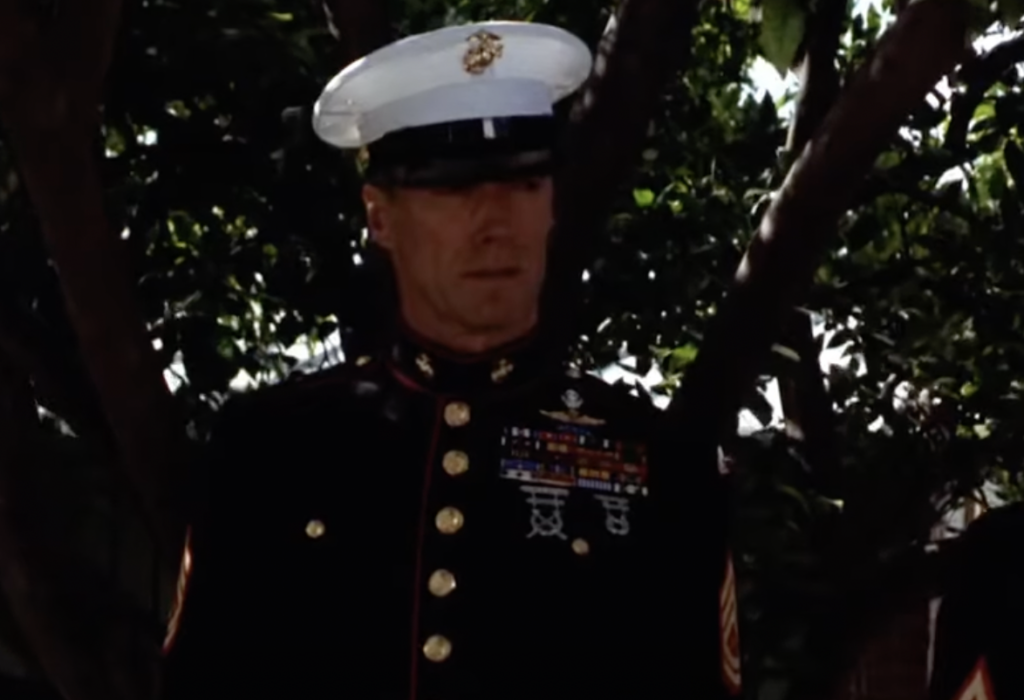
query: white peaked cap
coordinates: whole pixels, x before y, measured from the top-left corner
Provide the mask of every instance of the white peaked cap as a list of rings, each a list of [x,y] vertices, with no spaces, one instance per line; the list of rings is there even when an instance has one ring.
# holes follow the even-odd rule
[[[577,90],[588,77],[593,61],[591,52],[579,38],[560,28],[543,24],[502,21],[449,27],[405,38],[380,49],[347,66],[328,83],[314,107],[313,126],[320,139],[339,148],[356,149],[366,146],[390,133],[409,128],[466,120],[551,115],[555,103]]]

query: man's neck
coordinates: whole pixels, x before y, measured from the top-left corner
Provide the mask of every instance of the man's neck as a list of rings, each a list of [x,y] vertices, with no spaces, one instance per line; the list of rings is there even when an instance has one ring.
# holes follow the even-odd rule
[[[415,336],[435,346],[457,355],[482,355],[494,350],[514,343],[527,337],[535,330],[536,321],[497,329],[477,330],[452,327],[440,323],[434,324],[419,323],[405,316],[403,320],[404,327]]]

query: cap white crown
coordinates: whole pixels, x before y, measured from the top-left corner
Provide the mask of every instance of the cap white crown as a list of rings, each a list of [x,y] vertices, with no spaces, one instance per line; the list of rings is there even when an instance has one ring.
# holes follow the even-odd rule
[[[313,127],[320,139],[340,148],[361,148],[397,130],[463,120],[550,115],[554,104],[579,88],[589,75],[593,59],[589,48],[573,34],[549,25],[520,22],[486,22],[445,28],[402,39],[350,64],[329,82],[314,106]]]

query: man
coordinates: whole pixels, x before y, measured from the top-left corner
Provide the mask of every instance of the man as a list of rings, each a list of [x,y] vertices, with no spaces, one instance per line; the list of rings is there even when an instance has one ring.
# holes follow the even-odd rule
[[[556,101],[574,92],[590,72],[591,54],[578,39],[552,26],[488,23],[450,28],[400,41],[350,66],[331,81],[315,107],[315,129],[332,146],[370,151],[364,201],[373,240],[391,259],[400,299],[400,322],[387,352],[233,400],[209,446],[210,502],[206,517],[192,529],[182,605],[176,612],[167,659],[166,698],[242,697],[477,700],[671,697],[713,700],[740,692],[735,590],[727,547],[714,441],[654,440],[660,414],[649,405],[569,368],[536,334],[552,209]]]
[[[955,543],[959,556],[955,573],[940,604],[936,633],[931,689],[931,700],[1014,700],[1024,697],[1024,589],[1024,567],[1021,562],[1024,549],[1024,504],[1015,504],[990,511],[970,525],[960,542]]]

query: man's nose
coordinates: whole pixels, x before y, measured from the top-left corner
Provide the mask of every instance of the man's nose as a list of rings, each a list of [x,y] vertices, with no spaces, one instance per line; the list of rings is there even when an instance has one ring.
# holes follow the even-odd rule
[[[484,183],[479,186],[474,193],[474,211],[481,225],[479,229],[489,237],[508,235],[511,231],[510,225],[512,197],[511,199],[511,190],[506,183]]]

